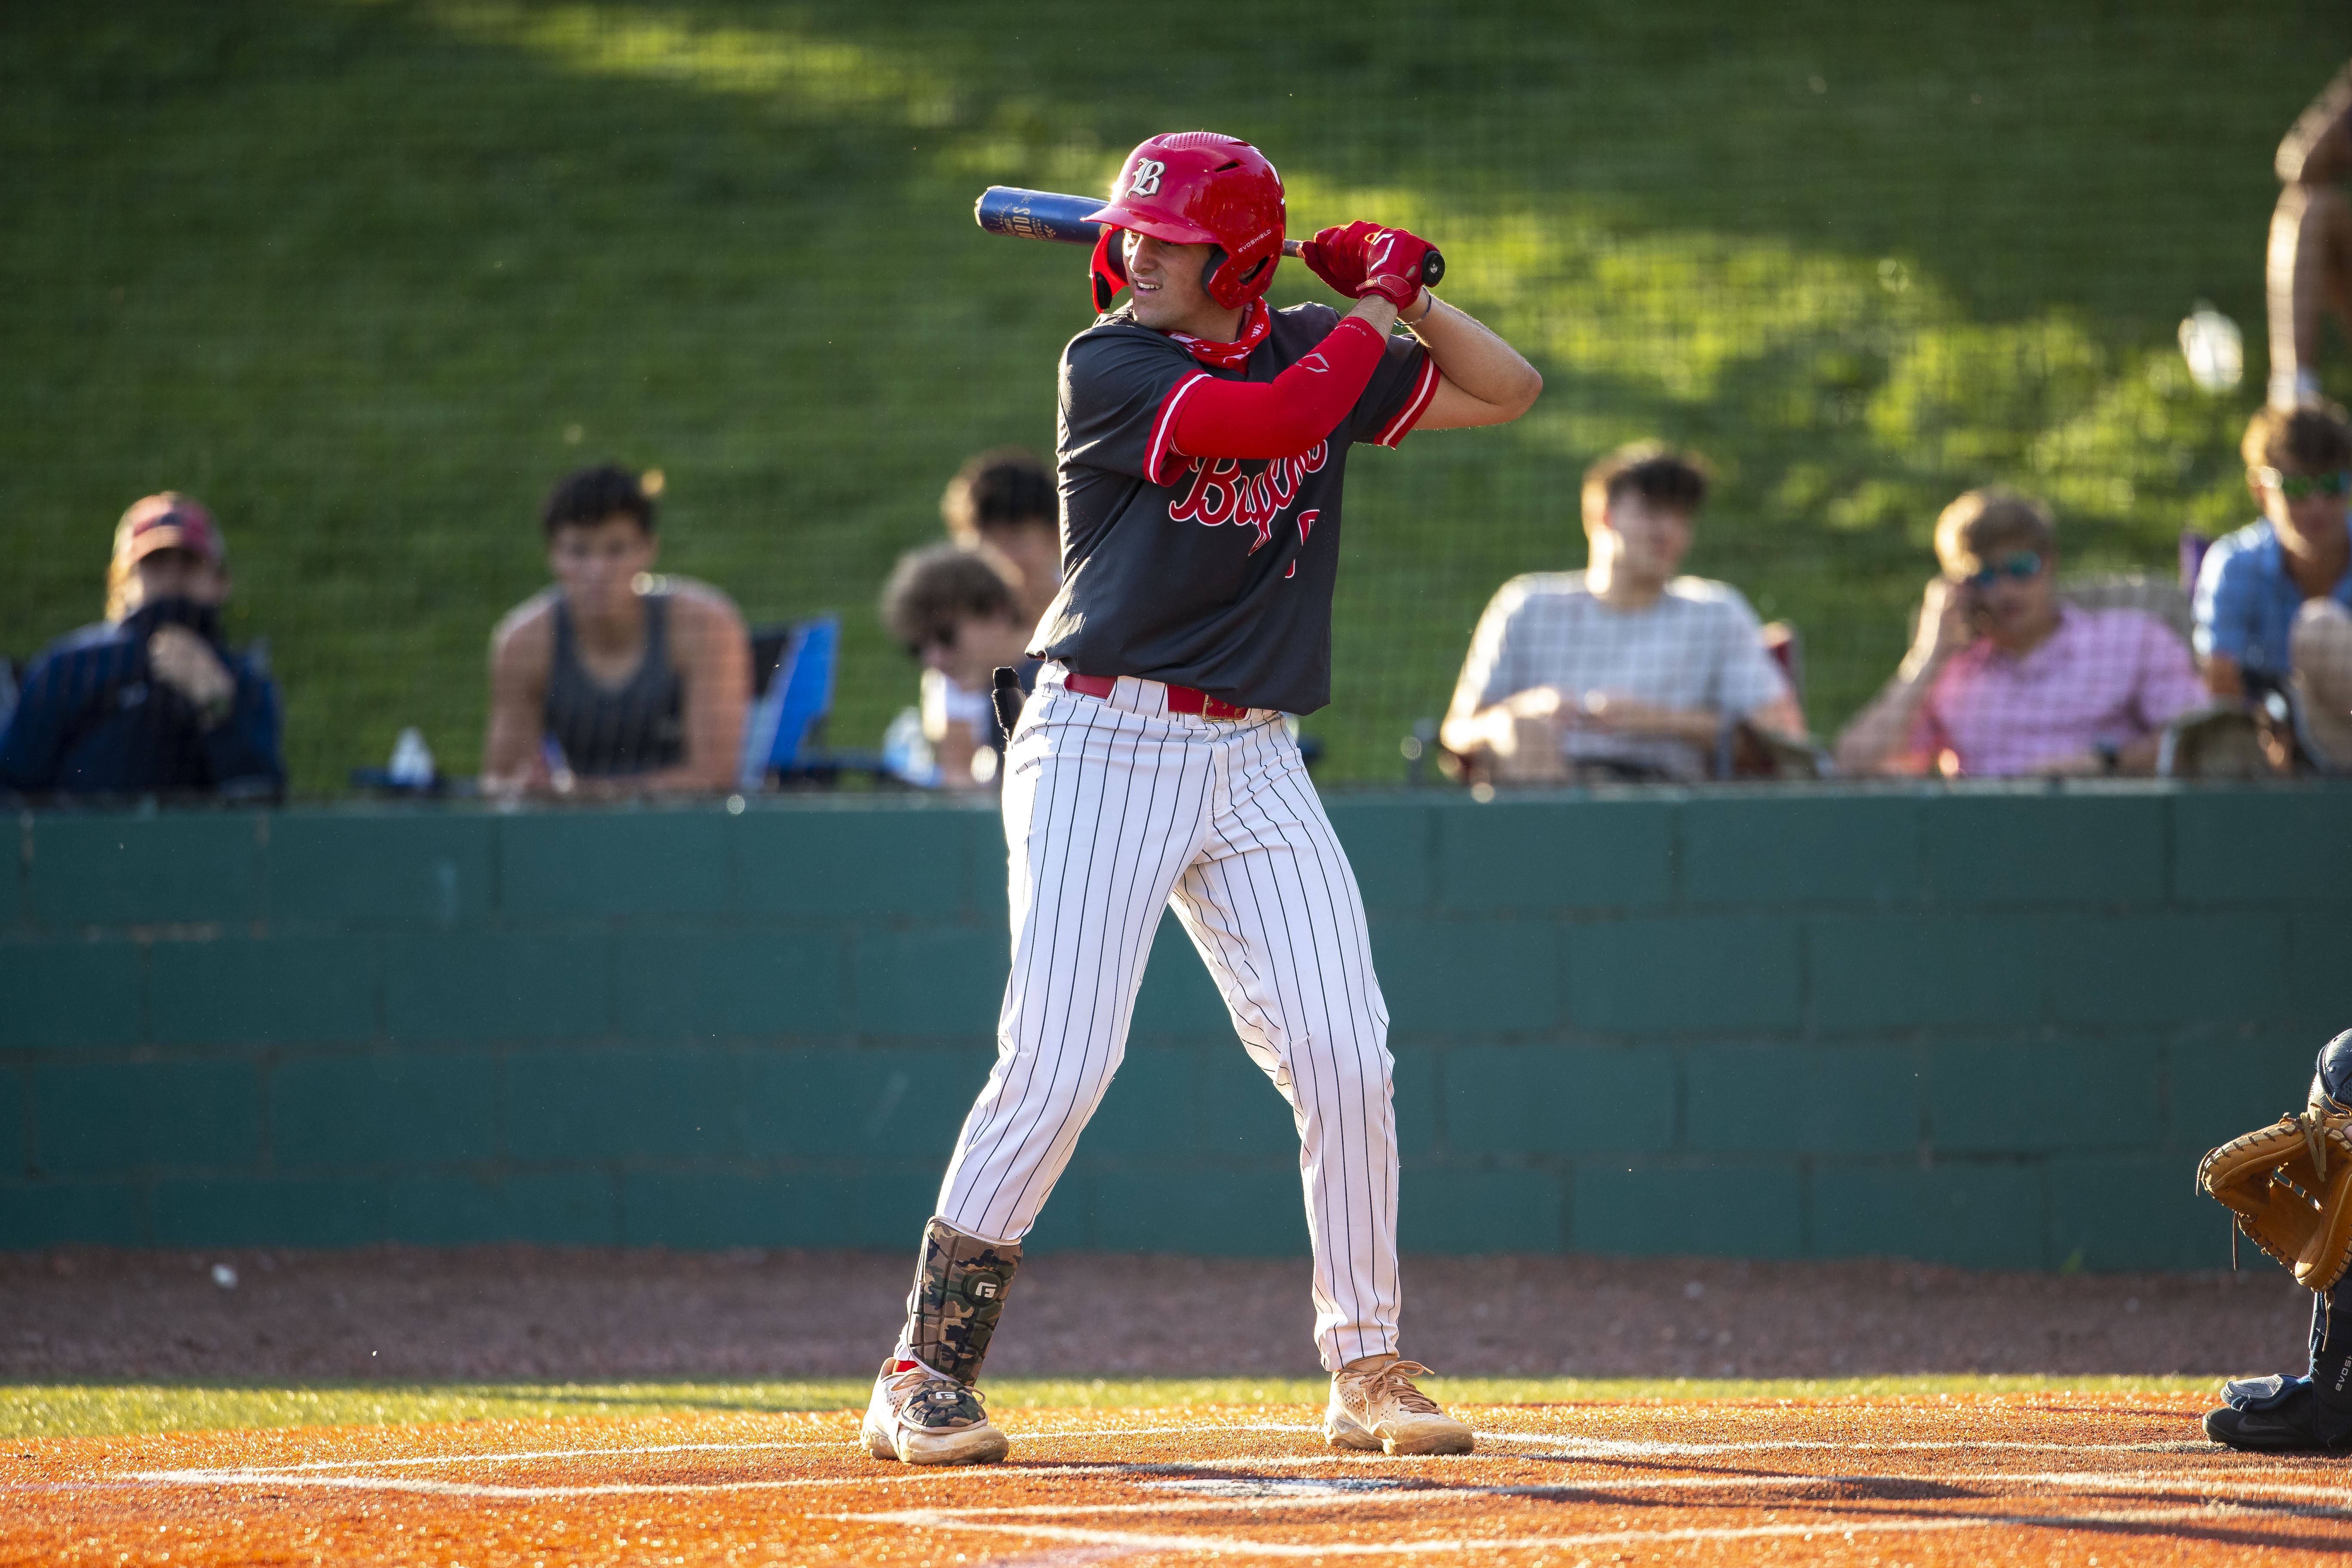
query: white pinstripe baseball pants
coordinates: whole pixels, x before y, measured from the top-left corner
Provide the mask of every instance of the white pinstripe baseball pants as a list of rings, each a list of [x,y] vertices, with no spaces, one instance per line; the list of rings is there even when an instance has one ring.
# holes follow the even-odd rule
[[[938,1214],[966,1233],[1010,1242],[1027,1234],[1121,1061],[1142,972],[1162,908],[1172,906],[1219,987],[1244,1048],[1290,1104],[1301,1141],[1300,1163],[1312,1248],[1317,1342],[1326,1369],[1397,1348],[1396,1155],[1386,1009],[1373,973],[1363,908],[1352,872],[1280,715],[1263,710],[1234,721],[1166,713],[1161,685],[1124,677],[1106,700],[1066,690],[1058,666],[1047,666],[1009,747],[1003,807],[1010,855],[1011,973],[1000,1018],[998,1061],[965,1123],[941,1187]]]

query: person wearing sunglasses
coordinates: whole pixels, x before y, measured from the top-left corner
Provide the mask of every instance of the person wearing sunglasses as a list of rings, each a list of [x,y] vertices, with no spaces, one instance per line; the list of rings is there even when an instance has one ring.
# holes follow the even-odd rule
[[[879,613],[885,626],[922,667],[919,713],[925,738],[934,749],[941,786],[951,790],[996,786],[1005,739],[997,722],[990,691],[994,669],[1008,666],[1021,672],[1024,691],[1034,683],[1037,664],[1025,652],[1034,623],[1024,614],[1016,595],[1015,571],[992,552],[945,543],[912,552],[901,558],[882,591]]]
[[[2055,521],[2040,502],[2000,489],[1977,489],[1958,498],[1939,517],[1934,537],[1943,573],[1927,584],[1915,644],[1889,682],[1839,738],[1836,761],[1846,773],[1959,776],[2063,775],[2153,772],[2163,730],[2172,720],[2204,704],[2205,693],[2181,639],[2158,617],[2135,608],[2087,610],[2063,603],[2055,590]]]
[[[2194,599],[2194,641],[2207,686],[2217,699],[2237,701],[2284,689],[2293,696],[2299,743],[2312,763],[2326,772],[2352,769],[2352,533],[2347,533],[2347,500],[2352,500],[2352,422],[2337,405],[2322,404],[2286,410],[2266,406],[2249,422],[2242,447],[2251,492],[2263,515],[2216,542],[2203,558]]]

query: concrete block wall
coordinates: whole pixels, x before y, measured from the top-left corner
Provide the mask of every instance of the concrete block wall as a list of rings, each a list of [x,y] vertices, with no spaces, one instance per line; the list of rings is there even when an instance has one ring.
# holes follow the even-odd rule
[[[1407,1248],[1804,1257],[1904,1256],[1970,1266],[2209,1267],[2228,1256],[2221,1210],[2189,1190],[2197,1154],[2297,1102],[2317,1044],[2352,1019],[2352,792],[2110,786],[1756,792],[1622,791],[1475,802],[1449,793],[1335,796],[1328,805],[1363,888],[1392,1024]],[[20,817],[13,882],[0,882],[0,1246],[537,1242],[687,1246],[907,1246],[923,1221],[955,1130],[988,1068],[1006,955],[1003,837],[992,810],[934,801],[842,799],[711,807],[517,812],[372,808]],[[1288,1111],[1241,1051],[1200,963],[1170,921],[1158,935],[1126,1064],[1034,1237],[1036,1246],[1264,1255],[1305,1250]]]

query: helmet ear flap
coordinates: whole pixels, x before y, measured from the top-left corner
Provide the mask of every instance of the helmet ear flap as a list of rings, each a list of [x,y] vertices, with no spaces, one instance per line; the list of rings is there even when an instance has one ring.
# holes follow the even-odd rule
[[[1116,293],[1129,282],[1124,258],[1123,230],[1107,224],[1102,228],[1094,249],[1090,265],[1090,284],[1094,306],[1098,313],[1108,310]]]
[[[1265,279],[1275,258],[1263,256],[1243,274],[1224,276],[1220,289],[1220,274],[1227,268],[1232,259],[1227,250],[1222,246],[1212,246],[1202,276],[1203,289],[1219,303],[1230,307],[1244,303],[1265,292],[1261,279]]]

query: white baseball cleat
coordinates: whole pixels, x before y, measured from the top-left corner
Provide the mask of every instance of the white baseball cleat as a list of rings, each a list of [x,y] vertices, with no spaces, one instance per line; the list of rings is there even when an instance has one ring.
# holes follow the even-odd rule
[[[1382,1452],[1391,1456],[1468,1454],[1474,1449],[1471,1427],[1455,1420],[1412,1383],[1412,1375],[1429,1373],[1427,1366],[1390,1356],[1366,1359],[1335,1373],[1324,1427],[1328,1447]]]
[[[919,1363],[900,1372],[896,1359],[883,1363],[862,1425],[861,1438],[874,1458],[919,1465],[947,1465],[992,1462],[1004,1459],[1010,1448],[1005,1436],[990,1422],[978,1390],[936,1373]]]

